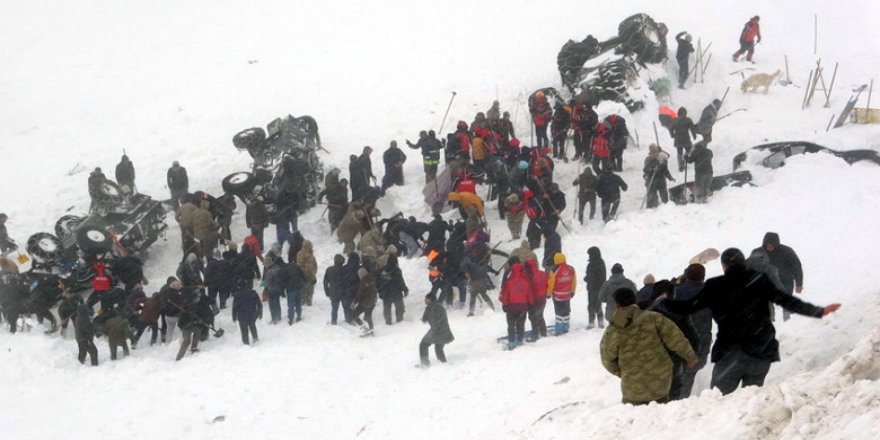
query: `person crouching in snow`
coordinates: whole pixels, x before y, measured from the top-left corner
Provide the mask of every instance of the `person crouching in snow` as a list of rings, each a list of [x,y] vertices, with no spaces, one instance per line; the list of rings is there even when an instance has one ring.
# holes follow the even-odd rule
[[[259,341],[256,325],[256,321],[262,319],[262,302],[260,297],[254,289],[245,281],[241,280],[238,285],[233,298],[232,313],[232,318],[233,322],[238,321],[243,344],[249,345],[249,332],[255,342]]]
[[[430,345],[435,345],[435,353],[438,360],[443,363],[447,362],[444,350],[444,346],[454,341],[454,337],[449,326],[447,315],[442,303],[438,302],[433,294],[428,294],[425,298],[426,308],[422,318],[423,322],[427,323],[430,327],[428,331],[421,340],[419,347],[419,354],[422,367],[427,367],[431,364],[428,357],[428,349]]]

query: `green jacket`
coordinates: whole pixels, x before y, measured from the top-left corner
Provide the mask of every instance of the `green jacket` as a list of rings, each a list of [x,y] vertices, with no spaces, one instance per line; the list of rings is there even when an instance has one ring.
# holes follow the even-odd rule
[[[641,310],[636,304],[617,310],[610,326],[605,331],[600,346],[601,359],[604,367],[611,373],[621,378],[621,389],[624,401],[632,403],[648,402],[668,397],[673,373],[673,366],[669,352],[674,352],[687,361],[696,360],[696,354],[685,337],[672,321],[655,312]]]

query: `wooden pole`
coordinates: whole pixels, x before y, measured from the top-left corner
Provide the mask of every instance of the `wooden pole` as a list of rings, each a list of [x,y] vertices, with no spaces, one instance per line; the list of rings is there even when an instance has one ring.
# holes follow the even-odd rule
[[[656,122],[652,122],[655,136],[655,141],[657,146],[659,147],[660,145],[658,131],[656,126]]]
[[[701,70],[701,77],[704,78],[705,72],[712,58],[712,54],[710,52],[709,56],[704,64],[704,65]]]
[[[817,55],[817,41],[818,25],[818,21],[817,14],[814,14],[814,55]]]
[[[827,88],[825,93],[826,95],[826,102],[824,107],[826,108],[830,107],[830,97],[832,92],[836,77],[836,73],[838,68],[839,63],[835,63],[835,66],[829,88]],[[824,79],[823,81],[823,88],[824,86]]]
[[[808,79],[805,89],[805,94],[802,103],[802,110],[806,108],[807,98],[809,94],[810,85],[812,81],[813,75],[813,71],[811,68]]]
[[[870,118],[871,106],[870,108],[873,85],[873,78],[872,78],[870,83],[868,96],[867,101],[867,105],[864,118],[863,119],[863,123],[867,123],[870,122]]]
[[[787,55],[784,56],[785,61],[785,65],[786,81],[790,84],[791,82],[789,72],[789,67]]]

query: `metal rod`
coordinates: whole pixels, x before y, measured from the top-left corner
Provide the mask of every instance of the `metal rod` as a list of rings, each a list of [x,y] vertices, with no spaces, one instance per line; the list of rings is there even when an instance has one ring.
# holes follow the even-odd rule
[[[835,118],[836,114],[832,114],[831,118],[826,128],[826,132],[828,132],[830,129],[833,122]]]
[[[867,105],[864,118],[862,123],[869,123],[870,121],[870,116],[871,108],[870,106],[874,80],[872,78],[870,83],[868,96],[867,101]]]
[[[806,84],[804,97],[802,103],[802,110],[806,108],[807,98],[809,94],[809,90],[811,82],[812,82],[813,75],[813,71],[811,68],[809,75],[808,80]]]
[[[826,91],[826,101],[825,106],[826,108],[830,107],[830,97],[832,92],[836,77],[836,75],[839,63],[835,63],[835,65],[832,77],[829,88]],[[824,79],[823,81],[823,88],[824,86]]]

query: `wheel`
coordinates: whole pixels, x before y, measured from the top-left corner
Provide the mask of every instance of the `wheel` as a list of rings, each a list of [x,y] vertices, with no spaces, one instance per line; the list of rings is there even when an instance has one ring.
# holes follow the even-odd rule
[[[55,233],[58,238],[63,241],[68,237],[72,235],[74,230],[83,221],[83,217],[71,215],[65,215],[58,220],[55,225]]]
[[[233,143],[235,147],[241,150],[245,150],[258,149],[266,140],[266,133],[262,128],[258,127],[246,129],[233,136]]]
[[[636,14],[622,21],[617,29],[620,40],[620,49],[627,54],[635,54],[641,63],[658,63],[664,61],[667,57],[667,45],[666,38],[667,30],[665,25],[656,23],[648,14]]]
[[[108,180],[104,180],[100,185],[94,197],[95,202],[106,205],[115,205],[120,203],[122,199],[122,191],[118,184]]]
[[[77,244],[79,245],[80,249],[88,253],[96,254],[100,254],[108,252],[111,250],[113,243],[111,238],[107,231],[101,228],[95,227],[87,227],[80,229],[77,233]]]
[[[63,251],[62,242],[55,236],[49,233],[42,232],[32,235],[27,242],[27,251],[37,262],[46,263],[50,263],[56,261],[60,258]]]
[[[237,195],[245,194],[249,192],[253,189],[257,182],[256,176],[249,172],[239,172],[228,175],[222,182],[222,187],[225,192],[230,194]]]

